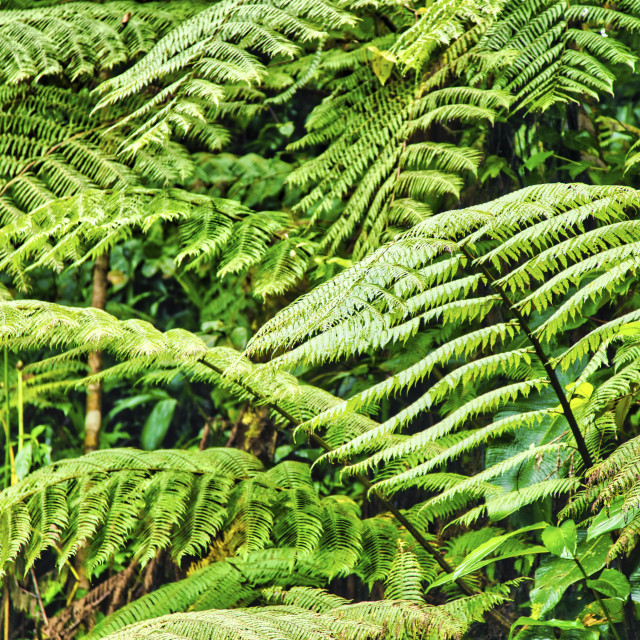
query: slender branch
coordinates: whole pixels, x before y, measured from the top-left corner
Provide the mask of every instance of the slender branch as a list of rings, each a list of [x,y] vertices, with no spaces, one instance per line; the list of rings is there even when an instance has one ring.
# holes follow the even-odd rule
[[[577,448],[586,468],[593,466],[593,461],[587,447],[568,400],[557,377],[556,373],[542,347],[541,343],[531,330],[523,315],[510,299],[505,289],[499,284],[497,280],[485,265],[477,263],[485,275],[491,288],[499,295],[522,329],[533,347],[538,358],[542,364],[549,379],[552,387],[558,398],[564,414],[576,442]],[[476,262],[476,258],[472,255],[464,244],[459,248],[471,262]]]
[[[455,571],[442,555],[418,530],[401,512],[398,508],[381,495],[373,486],[369,479],[358,472],[352,476],[362,483],[376,498],[406,529],[414,538],[419,545],[428,553],[445,572],[450,574]],[[263,396],[241,381],[233,378],[233,383],[260,400],[264,404],[279,414],[295,427],[300,426],[300,421],[285,410]],[[475,589],[465,581],[459,578],[455,580],[459,588],[468,596],[480,594],[481,590]],[[496,611],[492,610],[487,612],[495,621],[506,629],[510,629],[511,625],[503,615]],[[309,433],[310,438],[327,452],[333,451],[332,447],[321,437],[314,433]],[[203,358],[198,361],[221,376],[225,375],[225,371]]]
[[[19,454],[23,448],[24,442],[24,413],[23,390],[23,381],[22,372],[24,368],[24,363],[20,360],[16,365],[17,374],[18,382],[17,380],[18,402],[18,439],[17,450]]]
[[[45,625],[49,625],[49,621],[44,607],[39,588],[36,576],[33,568],[31,568],[31,574],[35,590],[36,595],[43,619]]]
[[[588,576],[578,558],[574,555],[573,559],[578,567],[583,576],[585,586],[590,589],[590,590],[596,599],[604,614],[608,622],[610,629],[617,640],[622,640],[615,626],[607,607],[605,603],[596,589],[589,588],[587,583],[588,579]]]
[[[4,347],[4,415],[5,443],[5,456],[4,458],[5,472],[11,469],[10,458],[10,450],[11,446],[10,437],[10,402],[9,379],[8,351],[7,347]],[[10,484],[12,474],[10,471],[10,476],[6,484]]]
[[[4,589],[3,600],[3,640],[9,640],[10,626],[9,628],[10,607],[9,592],[9,588],[7,584]]]

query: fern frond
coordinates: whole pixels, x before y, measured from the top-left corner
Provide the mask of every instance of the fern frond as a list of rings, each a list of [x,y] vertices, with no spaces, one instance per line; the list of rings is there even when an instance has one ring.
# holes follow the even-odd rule
[[[177,222],[180,241],[179,251],[175,257],[176,267],[184,263],[187,269],[196,269],[206,262],[217,260],[219,277],[240,271],[262,260],[262,282],[258,282],[257,292],[265,294],[279,289],[272,281],[265,282],[264,271],[275,270],[277,276],[292,270],[284,282],[291,283],[303,274],[295,261],[288,256],[290,262],[274,265],[268,246],[273,237],[290,227],[293,221],[283,212],[253,213],[235,201],[201,196],[175,189],[165,190],[139,189],[108,191],[86,190],[76,196],[54,201],[34,210],[29,217],[22,217],[0,230],[0,267],[12,275],[25,288],[29,283],[29,271],[39,267],[47,267],[58,271],[67,266],[77,266],[104,253],[136,231],[147,232],[157,222],[165,223]],[[305,246],[299,251],[304,255]]]
[[[139,5],[128,2],[110,2],[102,4],[79,2],[71,6],[67,4],[29,9],[21,11],[3,11],[0,17],[0,56],[2,71],[0,75],[3,83],[15,83],[29,79],[38,80],[47,76],[65,75],[71,80],[95,74],[99,70],[112,68],[150,50],[157,39],[167,33],[175,22],[183,20],[193,13],[195,6],[184,3]],[[128,11],[130,15],[125,28],[121,21]]]
[[[607,29],[621,29],[636,32],[640,26],[635,6],[630,6],[618,11],[598,2],[593,4],[572,3],[564,4],[551,0],[537,3],[517,2],[506,3],[500,15],[485,32],[477,45],[476,52],[497,53],[501,51],[516,52],[510,64],[504,66],[497,75],[496,84],[515,95],[517,108],[543,111],[554,105],[577,101],[583,97],[597,98],[603,93],[612,93],[615,77],[610,70],[612,63],[634,64],[636,57],[614,34],[605,33]],[[480,73],[480,77],[486,77],[486,73]]]
[[[130,147],[136,150],[150,144],[163,146],[174,133],[199,138],[208,125],[226,110],[225,104],[233,101],[233,84],[257,87],[265,75],[265,67],[259,57],[293,57],[299,50],[297,43],[325,37],[325,30],[353,23],[354,18],[329,1],[295,0],[284,5],[258,1],[225,0],[196,12],[160,38],[146,56],[121,74],[102,83],[98,88],[101,98],[97,108],[104,108],[139,94],[158,80],[165,87],[144,105],[130,113],[119,125],[134,121],[144,122],[130,137]]]
[[[423,594],[421,568],[417,558],[411,550],[405,548],[404,544],[399,541],[397,550],[385,586],[385,598],[392,600],[403,600],[409,602],[420,603],[424,602]]]
[[[568,321],[583,322],[585,305],[601,305],[627,290],[630,280],[637,277],[637,240],[635,212],[639,203],[638,191],[624,187],[592,187],[556,184],[531,187],[485,204],[431,216],[396,241],[385,246],[301,298],[265,325],[250,342],[247,353],[282,352],[267,366],[277,369],[330,362],[405,340],[416,331],[437,330],[439,321],[455,332],[409,366],[304,422],[301,429],[317,430],[355,412],[370,416],[371,404],[396,395],[401,407],[392,415],[336,448],[328,457],[342,460],[368,454],[349,468],[352,472],[378,471],[376,489],[388,494],[414,485],[430,487],[438,469],[457,456],[477,449],[489,439],[514,432],[523,425],[540,429],[546,416],[559,412],[558,401],[574,424],[553,446],[580,446],[598,456],[608,445],[600,427],[594,426],[601,412],[629,393],[637,376],[638,355],[629,350],[625,366],[584,403],[568,406],[574,386],[560,394],[553,366],[577,366],[578,358],[594,354],[590,366],[583,362],[575,378],[585,382],[603,370],[605,344],[622,350],[617,339],[623,326],[636,318],[637,311],[610,318],[554,361],[543,345],[561,336]],[[473,497],[487,500],[486,506],[502,492],[481,473],[451,487],[429,502],[427,508],[451,513]],[[558,400],[542,409],[490,419],[502,404],[552,386]],[[432,427],[400,441],[395,433],[427,412],[442,416]],[[449,397],[472,385],[471,399],[449,415],[442,415]],[[553,483],[533,488],[523,500],[543,498],[572,484]],[[484,415],[482,426],[437,448],[438,441]],[[554,447],[541,443],[542,449],[503,461],[506,470]],[[482,284],[492,295],[476,299],[475,292]],[[498,321],[488,314],[496,308],[509,322]],[[421,392],[409,402],[402,399],[417,386]],[[386,466],[405,463],[405,471]],[[533,315],[548,312],[542,323]]]
[[[90,633],[89,638],[101,638],[134,623],[182,611],[232,608],[251,604],[258,599],[263,588],[274,583],[299,584],[306,582],[317,585],[324,583],[325,579],[320,567],[311,560],[305,563],[298,561],[296,571],[291,571],[293,555],[290,549],[270,549],[248,554],[246,558],[234,558],[212,563],[193,572],[186,578],[163,586],[121,608],[99,623]]]
[[[228,640],[241,638],[248,639],[258,637],[274,640],[301,640],[305,638],[320,640],[327,638],[346,638],[350,640],[364,640],[381,637],[384,633],[382,627],[361,621],[344,620],[330,613],[320,614],[302,608],[290,606],[244,609],[214,610],[174,614],[131,625],[117,632],[104,637],[108,640],[142,638],[151,636],[187,638],[191,640]]]
[[[232,487],[237,480],[258,473],[261,464],[244,452],[228,449],[210,450],[197,453],[174,451],[143,452],[125,449],[94,452],[82,458],[60,461],[33,473],[20,483],[0,493],[0,526],[3,532],[0,559],[2,571],[20,552],[27,570],[45,549],[57,547],[61,565],[84,544],[88,544],[87,563],[90,570],[107,560],[127,539],[136,541],[137,551],[143,561],[154,557],[159,549],[171,548],[176,559],[202,549],[221,528],[226,514],[225,505]],[[188,512],[201,526],[190,530],[182,528]],[[143,512],[148,520],[141,519]]]
[[[437,91],[423,98],[409,86],[389,84],[380,88],[377,77],[364,66],[353,72],[354,86],[336,92],[312,113],[307,123],[308,135],[294,144],[296,149],[327,142],[331,144],[327,150],[292,173],[288,181],[297,186],[315,185],[296,207],[300,210],[311,213],[313,221],[325,213],[333,200],[348,195],[348,200],[339,218],[323,237],[321,247],[329,253],[335,253],[342,242],[357,229],[361,229],[354,248],[355,258],[361,258],[378,246],[381,235],[387,225],[395,199],[406,198],[422,201],[448,193],[457,197],[462,184],[461,173],[475,170],[480,156],[470,148],[453,153],[451,144],[408,144],[413,132],[426,130],[434,123],[445,123],[458,118],[475,120],[492,119],[498,107],[507,105],[507,97],[501,93],[474,89]]]

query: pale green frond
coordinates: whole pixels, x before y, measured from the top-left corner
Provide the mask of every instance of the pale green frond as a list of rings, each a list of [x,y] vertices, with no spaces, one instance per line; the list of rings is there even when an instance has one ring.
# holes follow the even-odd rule
[[[385,598],[392,600],[402,600],[417,603],[424,603],[423,593],[421,567],[416,556],[411,550],[407,549],[403,543],[399,542],[397,548],[390,571],[389,576],[385,584]]]
[[[174,23],[189,17],[196,10],[193,4],[178,2],[169,5],[159,3],[140,5],[129,2],[111,2],[103,3],[79,2],[72,5],[64,4],[17,11],[3,11],[0,17],[0,58],[2,62],[2,79],[6,84],[47,76],[65,75],[72,80],[117,66],[152,48],[157,38],[168,32]],[[122,28],[122,18],[129,10],[131,14],[126,29]]]
[[[222,527],[226,515],[225,506],[232,486],[239,479],[256,474],[261,468],[260,463],[244,452],[228,449],[212,449],[201,452],[164,451],[150,452],[122,449],[93,452],[81,458],[60,461],[35,472],[0,494],[0,526],[3,532],[0,559],[2,569],[21,552],[29,569],[42,552],[55,546],[60,549],[59,560],[61,565],[83,545],[88,544],[86,561],[90,570],[103,563],[128,541],[134,542],[142,561],[152,558],[159,549],[171,549],[178,558],[188,550],[202,549]],[[177,541],[172,534],[179,530],[189,510],[201,525],[202,529],[182,530]],[[205,503],[193,499],[204,490],[208,499]]]

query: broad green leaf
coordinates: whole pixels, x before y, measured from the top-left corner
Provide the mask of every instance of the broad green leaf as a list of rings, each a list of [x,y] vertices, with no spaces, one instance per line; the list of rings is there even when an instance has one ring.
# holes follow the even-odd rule
[[[530,595],[533,616],[538,617],[549,611],[557,604],[568,587],[583,578],[581,571],[573,560],[552,556],[542,562],[535,575],[535,586]],[[578,544],[576,555],[588,576],[592,575],[604,566],[610,543],[607,536],[602,536],[594,540],[585,541]]]
[[[141,444],[143,449],[148,450],[155,450],[162,444],[170,425],[177,403],[174,399],[160,400],[154,407],[148,417],[144,425],[141,436]]]
[[[29,473],[33,459],[33,453],[32,444],[29,440],[17,454],[15,457],[15,470],[18,480],[24,479]]]
[[[492,538],[480,546],[466,557],[458,566],[453,573],[442,576],[431,584],[430,588],[455,580],[491,563],[507,557],[518,557],[526,554],[521,552],[500,557],[492,558],[483,562],[487,556],[494,552],[507,540],[512,537],[529,531],[543,529],[547,523],[538,523],[533,525],[519,529],[515,531]],[[534,553],[539,553],[542,549],[538,547]]]
[[[579,615],[579,619],[588,627],[595,627],[604,624],[608,624],[604,611],[598,602],[594,601],[585,606]],[[605,598],[603,602],[611,618],[615,622],[622,622],[623,618],[624,604],[622,600],[615,598]]]
[[[547,159],[554,155],[554,151],[542,151],[530,156],[524,164],[525,167],[530,171],[545,163]]]
[[[572,559],[574,557],[577,545],[577,532],[575,524],[572,520],[567,520],[559,527],[548,526],[542,533],[542,541],[546,548],[553,554],[562,558]]]
[[[587,581],[587,585],[591,588],[596,590],[600,593],[609,597],[626,601],[631,592],[631,587],[627,578],[619,571],[612,569],[604,569],[597,579]]]
[[[558,620],[559,619],[540,620],[530,617],[519,617],[513,624],[509,636],[509,640],[513,638],[515,629],[520,626],[544,626],[558,628],[563,630],[578,629],[583,629],[585,628],[582,622],[578,621]]]
[[[372,45],[367,48],[372,52],[372,70],[382,85],[384,85],[390,76],[394,65],[397,61],[396,57],[389,51],[382,51]]]
[[[456,569],[453,574],[455,578],[465,575],[475,570],[476,565],[487,556],[496,550],[508,539],[514,536],[530,531],[542,529],[547,525],[544,523],[538,523],[494,538],[481,545],[477,549],[467,556],[463,562]]]
[[[615,421],[616,427],[620,430],[624,429],[623,428],[626,417],[632,404],[633,396],[630,394],[624,396],[616,403],[615,414]]]
[[[608,508],[603,508],[594,519],[587,533],[587,540],[593,539],[605,533],[624,527],[626,523],[622,507],[624,503],[624,497],[619,497],[614,500]]]
[[[536,545],[525,549],[509,553],[483,560],[474,566],[472,571],[477,571],[491,564],[502,560],[514,558],[520,558],[541,553],[546,553],[547,551],[546,547],[540,545]],[[438,587],[456,580],[458,576],[454,577],[454,573],[442,575],[428,586],[427,591],[434,587]]]

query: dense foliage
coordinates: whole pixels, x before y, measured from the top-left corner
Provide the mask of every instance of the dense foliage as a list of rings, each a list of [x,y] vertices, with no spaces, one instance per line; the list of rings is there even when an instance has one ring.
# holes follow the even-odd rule
[[[640,190],[635,189],[640,160],[640,84],[633,75],[640,49],[640,4],[635,0],[236,0],[73,2],[49,0],[5,0],[0,6],[0,393],[3,451],[0,499],[1,628],[2,638],[141,638],[205,640],[332,640],[496,638],[586,640],[640,638]]]

